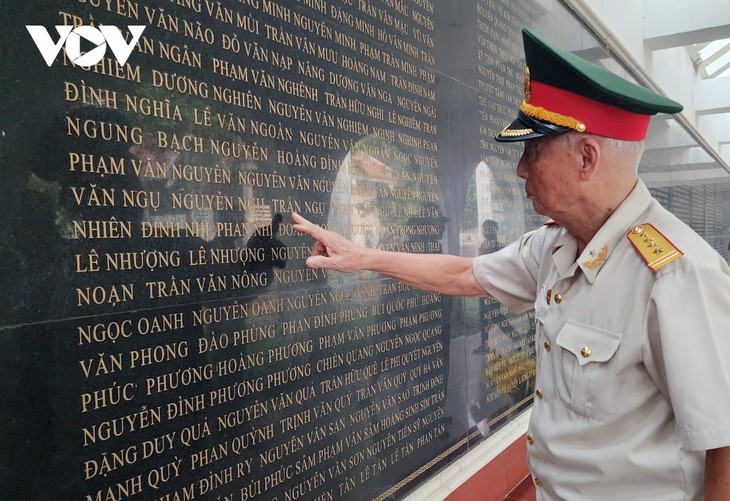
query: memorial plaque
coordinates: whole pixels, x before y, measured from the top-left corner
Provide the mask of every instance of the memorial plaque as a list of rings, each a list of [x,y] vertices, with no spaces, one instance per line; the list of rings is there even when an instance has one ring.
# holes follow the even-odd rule
[[[439,187],[439,83],[435,55],[435,14],[432,2],[300,2],[250,1],[94,2],[28,3],[13,19],[5,16],[15,88],[8,74],[3,86],[18,120],[8,131],[6,162],[15,166],[6,194],[4,273],[9,287],[2,336],[11,378],[4,386],[12,405],[8,406],[4,494],[19,499],[376,499],[406,493],[448,443],[446,400],[450,343],[450,300],[374,276],[346,277],[304,268],[311,241],[293,232],[289,215],[294,210],[370,246],[418,252],[441,252],[446,225]]]
[[[530,403],[534,370],[533,315],[513,315],[491,300],[463,300],[417,290],[371,273],[348,275],[305,268],[312,240],[293,232],[290,214],[295,211],[364,245],[397,251],[475,256],[493,251],[543,222],[527,203],[514,169],[521,150],[491,140],[522,99],[520,28],[550,15],[578,27],[563,11],[533,1],[473,0],[444,4],[429,0],[242,0],[235,2],[199,0],[31,0],[2,8],[3,100],[0,151],[5,177],[0,198],[2,250],[0,345],[6,376],[3,381],[2,499],[159,500],[398,500]],[[702,219],[689,191],[672,188],[672,201],[690,217]]]

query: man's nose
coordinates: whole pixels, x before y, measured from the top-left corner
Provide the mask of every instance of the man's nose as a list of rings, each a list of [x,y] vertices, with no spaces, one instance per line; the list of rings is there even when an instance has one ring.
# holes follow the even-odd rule
[[[527,163],[523,155],[520,159],[517,165],[516,172],[517,176],[525,180],[527,180],[528,176],[528,170],[526,164]]]

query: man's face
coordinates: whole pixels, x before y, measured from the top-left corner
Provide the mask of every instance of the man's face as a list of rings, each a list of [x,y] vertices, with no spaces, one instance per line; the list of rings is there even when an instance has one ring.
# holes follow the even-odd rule
[[[569,211],[572,190],[575,185],[574,157],[570,155],[570,141],[566,142],[554,137],[545,137],[525,141],[523,154],[517,166],[517,175],[526,181],[525,190],[528,198],[532,201],[534,210],[541,215],[548,216],[556,219]]]

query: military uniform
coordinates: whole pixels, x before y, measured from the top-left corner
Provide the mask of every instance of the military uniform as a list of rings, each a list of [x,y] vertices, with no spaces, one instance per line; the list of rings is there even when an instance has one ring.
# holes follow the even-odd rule
[[[527,437],[529,461],[540,499],[558,500],[603,499],[701,500],[705,450],[730,444],[730,270],[724,260],[701,238],[652,199],[641,181],[576,260],[577,242],[561,227],[552,224],[528,234],[498,253],[475,258],[474,273],[486,291],[517,312],[535,306],[537,358],[536,395]],[[653,271],[650,266],[658,254],[679,251],[678,258]],[[643,237],[648,223],[665,235],[669,245],[658,236]],[[637,234],[643,247],[637,250],[628,238]]]
[[[705,451],[730,445],[730,267],[703,239],[654,200],[641,180],[577,256],[578,242],[565,228],[549,223],[496,253],[476,257],[472,269],[482,288],[516,312],[535,307],[537,372],[535,398],[527,436],[528,459],[539,500],[699,500],[703,499]],[[525,82],[525,97],[516,120],[496,136],[497,141],[522,141],[569,132],[588,133],[626,141],[644,140],[651,115],[659,112],[676,113],[683,108],[677,103],[629,82],[544,41],[527,29],[523,33],[528,70]]]

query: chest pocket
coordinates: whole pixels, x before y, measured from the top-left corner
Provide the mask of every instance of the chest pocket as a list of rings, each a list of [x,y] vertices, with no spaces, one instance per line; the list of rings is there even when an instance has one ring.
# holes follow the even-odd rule
[[[609,420],[615,413],[618,388],[617,382],[618,350],[621,340],[621,334],[573,321],[568,321],[557,335],[556,344],[561,347],[558,365],[555,369],[556,394],[559,402],[573,411],[583,416],[601,421]]]

